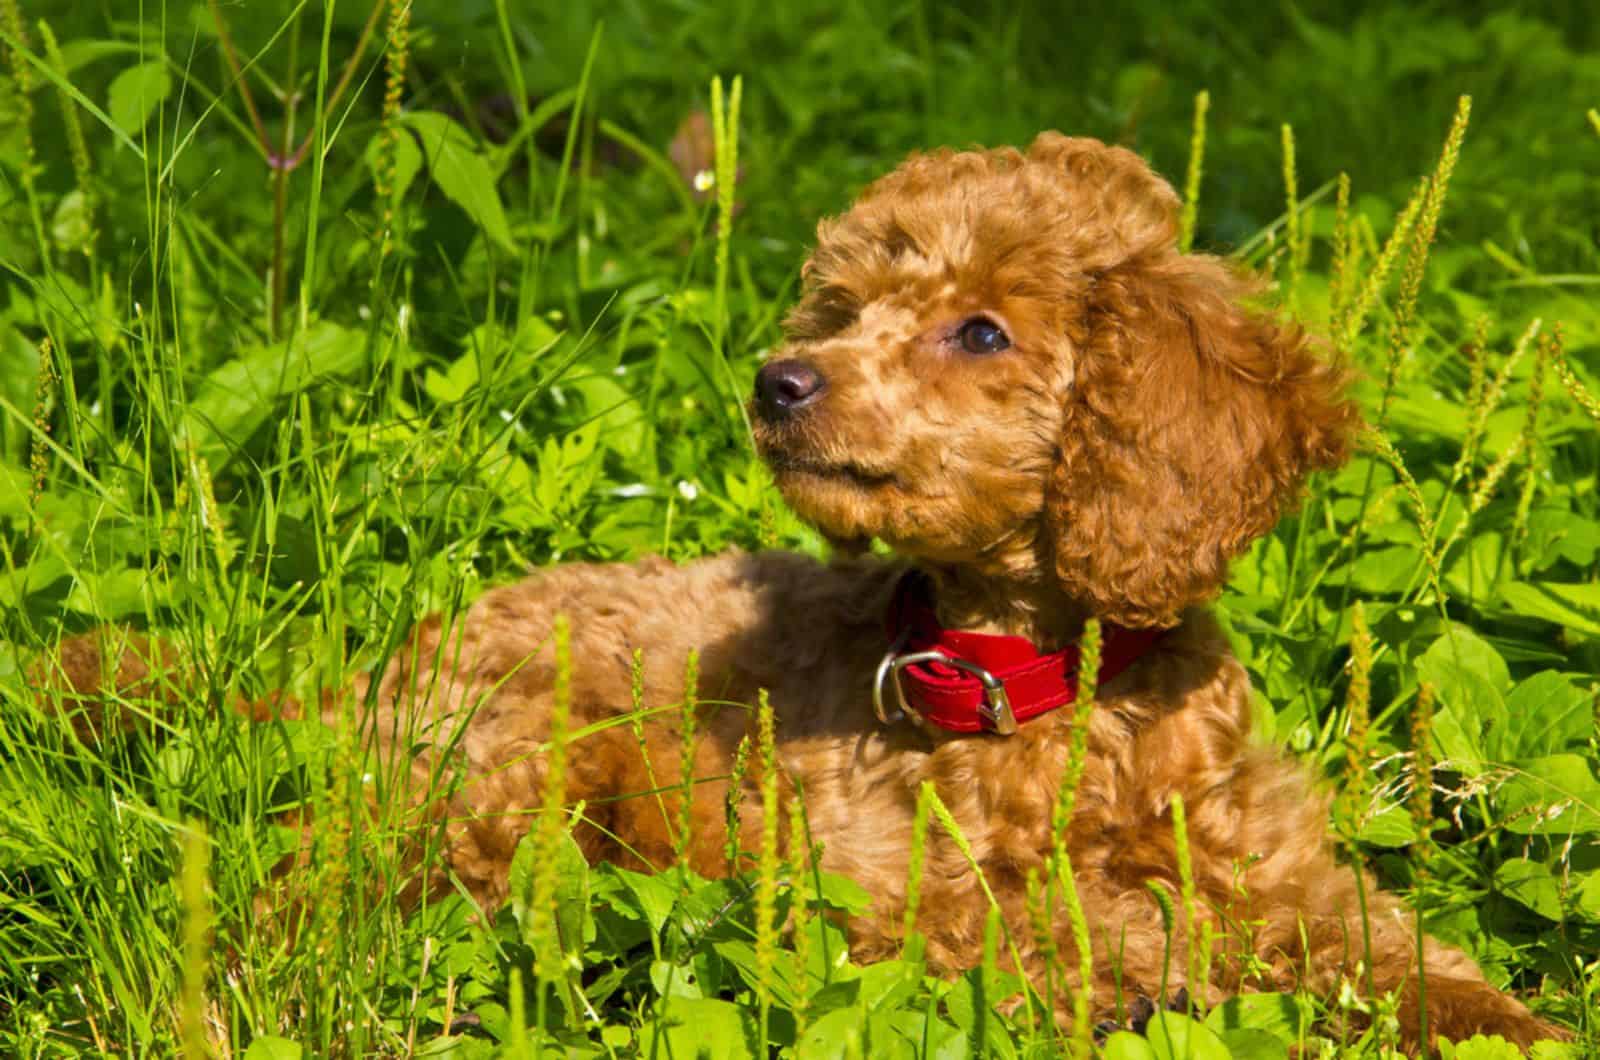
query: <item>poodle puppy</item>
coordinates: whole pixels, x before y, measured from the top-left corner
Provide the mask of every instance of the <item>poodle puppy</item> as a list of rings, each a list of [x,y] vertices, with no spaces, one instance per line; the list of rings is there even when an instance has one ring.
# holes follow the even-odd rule
[[[1093,140],[1042,134],[1028,149],[919,153],[871,186],[845,215],[822,222],[784,345],[758,372],[752,404],[756,442],[789,505],[841,547],[831,563],[781,552],[724,555],[678,566],[656,558],[630,565],[562,565],[484,595],[458,622],[427,621],[370,688],[356,690],[376,708],[373,732],[417,733],[390,748],[424,781],[442,767],[461,780],[433,820],[445,830],[438,886],[450,876],[490,907],[507,896],[507,870],[544,790],[554,675],[552,619],[571,619],[571,709],[574,730],[626,714],[634,703],[633,653],[641,650],[646,706],[685,701],[685,656],[699,652],[696,776],[691,795],[641,796],[680,774],[679,711],[653,716],[642,745],[629,725],[598,727],[569,746],[566,789],[588,805],[575,833],[587,857],[660,868],[674,857],[673,825],[689,796],[693,867],[725,872],[724,807],[731,759],[750,722],[749,705],[768,694],[776,719],[784,799],[803,798],[824,869],[855,879],[875,898],[871,912],[850,924],[853,954],[860,961],[898,952],[918,786],[930,781],[968,839],[1030,975],[1042,976],[1046,947],[1074,990],[1086,987],[1096,1019],[1114,1015],[1120,998],[1158,997],[1164,984],[1213,1001],[1242,990],[1301,987],[1332,994],[1344,981],[1397,995],[1403,1034],[1416,1044],[1424,973],[1429,1032],[1458,1038],[1491,1032],[1523,1045],[1555,1031],[1487,981],[1464,953],[1430,939],[1420,941],[1411,914],[1359,869],[1337,863],[1328,839],[1328,803],[1295,763],[1251,741],[1250,687],[1245,671],[1203,605],[1222,586],[1230,559],[1272,527],[1308,475],[1345,459],[1359,413],[1345,395],[1347,372],[1318,358],[1301,330],[1252,307],[1256,285],[1213,257],[1179,253],[1173,189],[1134,154]],[[1051,815],[1074,736],[1075,646],[1086,621],[1104,623],[1103,667],[1066,844],[1090,930],[1093,981],[1079,984],[1076,943],[1063,913],[1042,940],[1030,924],[1025,891],[1052,851]],[[951,973],[979,962],[987,904],[966,858],[938,828],[929,830],[919,926],[932,965]],[[1198,915],[1220,947],[1206,982],[1188,982],[1184,962],[1166,960],[1168,938],[1152,883],[1176,895],[1178,881],[1172,806],[1182,796],[1197,894]],[[745,797],[743,837],[760,836],[760,798]],[[890,545],[896,562],[863,555],[870,538]],[[1172,953],[1185,953],[1186,921],[1173,924]]]

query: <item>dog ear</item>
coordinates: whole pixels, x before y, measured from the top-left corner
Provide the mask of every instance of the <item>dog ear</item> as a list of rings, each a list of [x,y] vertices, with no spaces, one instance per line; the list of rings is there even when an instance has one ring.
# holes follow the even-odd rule
[[[1359,414],[1345,395],[1348,372],[1319,360],[1299,326],[1279,323],[1243,304],[1255,287],[1215,258],[1180,254],[1168,247],[1134,256],[1098,275],[1088,296],[1084,340],[1077,349],[1058,462],[1052,474],[1046,509],[1057,575],[1066,590],[1109,620],[1133,627],[1175,625],[1183,608],[1214,596],[1226,579],[1228,561],[1274,525],[1283,509],[1295,501],[1306,474],[1344,461]]]

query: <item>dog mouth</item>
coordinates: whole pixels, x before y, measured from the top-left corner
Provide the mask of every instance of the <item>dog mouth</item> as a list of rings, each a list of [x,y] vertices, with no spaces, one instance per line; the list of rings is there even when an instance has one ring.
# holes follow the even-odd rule
[[[767,463],[775,475],[781,479],[808,479],[853,486],[864,489],[874,490],[898,485],[898,477],[894,473],[871,468],[852,462],[832,462],[770,450],[766,455]]]

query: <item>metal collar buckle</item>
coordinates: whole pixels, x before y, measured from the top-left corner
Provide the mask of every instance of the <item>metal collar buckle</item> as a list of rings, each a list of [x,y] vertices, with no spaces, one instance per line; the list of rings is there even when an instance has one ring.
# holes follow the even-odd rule
[[[909,703],[900,680],[900,674],[906,667],[922,663],[937,662],[965,672],[976,678],[983,685],[984,702],[977,707],[989,730],[1000,735],[1013,735],[1018,726],[1002,682],[987,670],[975,664],[936,650],[899,654],[907,638],[903,633],[881,660],[876,672],[873,687],[873,705],[878,718],[884,725],[891,725],[911,717],[919,717]],[[882,691],[886,682],[892,683],[899,706],[892,714],[886,708]]]

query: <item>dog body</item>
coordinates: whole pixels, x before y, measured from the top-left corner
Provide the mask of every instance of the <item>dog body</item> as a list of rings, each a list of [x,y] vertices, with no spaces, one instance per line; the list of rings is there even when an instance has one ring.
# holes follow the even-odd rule
[[[886,727],[875,719],[870,692],[888,642],[883,620],[904,567],[870,559],[819,562],[788,553],[731,554],[687,564],[565,565],[485,595],[452,631],[427,623],[404,661],[393,664],[380,680],[378,729],[431,733],[434,746],[454,745],[452,726],[465,721],[454,765],[466,777],[446,812],[445,863],[435,870],[437,887],[452,873],[489,909],[504,901],[510,858],[540,804],[553,689],[552,616],[564,613],[572,624],[572,731],[624,715],[635,703],[633,653],[641,652],[644,706],[681,705],[688,652],[700,657],[690,863],[706,875],[725,872],[727,776],[760,689],[768,693],[776,721],[785,797],[801,797],[823,869],[853,878],[875,897],[871,912],[850,922],[852,956],[867,961],[899,953],[917,789],[929,780],[954,817],[1002,911],[1026,971],[1038,978],[1052,944],[1057,966],[1076,990],[1075,944],[1064,912],[1057,913],[1048,944],[1029,927],[1028,876],[1043,876],[1052,846],[1051,815],[1072,741],[1073,709],[1058,710],[1022,725],[1015,735],[960,735],[906,722]],[[1092,1012],[1112,1019],[1137,998],[1187,993],[1216,1002],[1243,989],[1334,991],[1342,979],[1400,995],[1402,1033],[1415,1038],[1418,960],[1414,914],[1331,855],[1327,798],[1313,792],[1301,767],[1250,742],[1250,681],[1211,616],[1196,608],[1133,666],[1100,689],[1089,719],[1087,756],[1066,844],[1093,946]],[[643,745],[626,723],[590,732],[569,745],[567,801],[587,803],[575,833],[587,857],[645,868],[671,865],[679,813],[680,712],[669,708],[646,724]],[[937,823],[929,829],[918,922],[932,966],[952,973],[978,962],[988,902],[965,856]],[[1466,955],[1428,939],[1424,956],[1430,1026],[1454,1038],[1484,1031],[1525,1043],[1550,1032],[1519,1003],[1491,987]],[[1183,958],[1189,927],[1180,912],[1169,940],[1152,882],[1176,901],[1179,888],[1172,797],[1184,798],[1199,920],[1216,944],[1208,983],[1189,983]],[[739,802],[746,848],[760,841],[760,801],[753,777]],[[414,761],[422,774],[440,766],[425,754]]]
[[[429,620],[358,702],[375,703],[374,731],[388,753],[409,756],[420,791],[443,769],[456,773],[436,883],[453,874],[490,908],[505,898],[511,856],[541,803],[555,682],[552,628],[557,614],[570,620],[572,740],[566,755],[566,798],[586,803],[576,834],[587,855],[660,868],[674,859],[686,658],[699,653],[690,861],[701,872],[724,871],[726,779],[761,692],[774,707],[784,798],[801,798],[825,868],[861,882],[876,905],[851,925],[854,955],[866,961],[899,951],[918,786],[929,781],[960,827],[1030,976],[1052,961],[1076,990],[1078,948],[1063,912],[1038,931],[1027,906],[1028,878],[1043,876],[1053,843],[1051,821],[1078,711],[1065,705],[1002,735],[879,721],[871,696],[891,640],[887,619],[907,568],[925,580],[944,628],[1022,638],[1047,653],[1075,642],[1087,620],[1166,633],[1101,687],[1087,723],[1087,754],[1065,842],[1093,947],[1092,1005],[1097,1018],[1181,987],[1214,1001],[1241,989],[1306,987],[1330,996],[1342,982],[1397,995],[1402,1036],[1418,1041],[1419,970],[1424,968],[1429,1029],[1458,1039],[1483,1030],[1524,1044],[1552,1030],[1490,984],[1466,955],[1428,939],[1419,955],[1413,914],[1331,854],[1327,805],[1296,765],[1252,743],[1249,679],[1203,604],[1221,588],[1230,559],[1271,528],[1310,472],[1342,463],[1358,419],[1343,370],[1316,355],[1302,332],[1250,307],[1257,287],[1214,258],[1177,251],[1177,196],[1130,151],[1047,133],[1027,149],[916,155],[820,230],[784,346],[759,372],[753,406],[756,441],[789,505],[852,555],[874,537],[904,560],[730,554],[685,565],[561,566],[485,595],[455,624]],[[965,855],[937,825],[929,830],[918,921],[933,965],[951,972],[979,963],[988,901]],[[1198,921],[1176,916],[1170,940],[1153,887],[1178,893],[1173,806],[1185,803]],[[1189,982],[1182,954],[1205,923],[1216,944],[1208,982]],[[738,801],[747,846],[762,833],[753,789]],[[638,704],[654,712],[640,731],[619,718]]]

